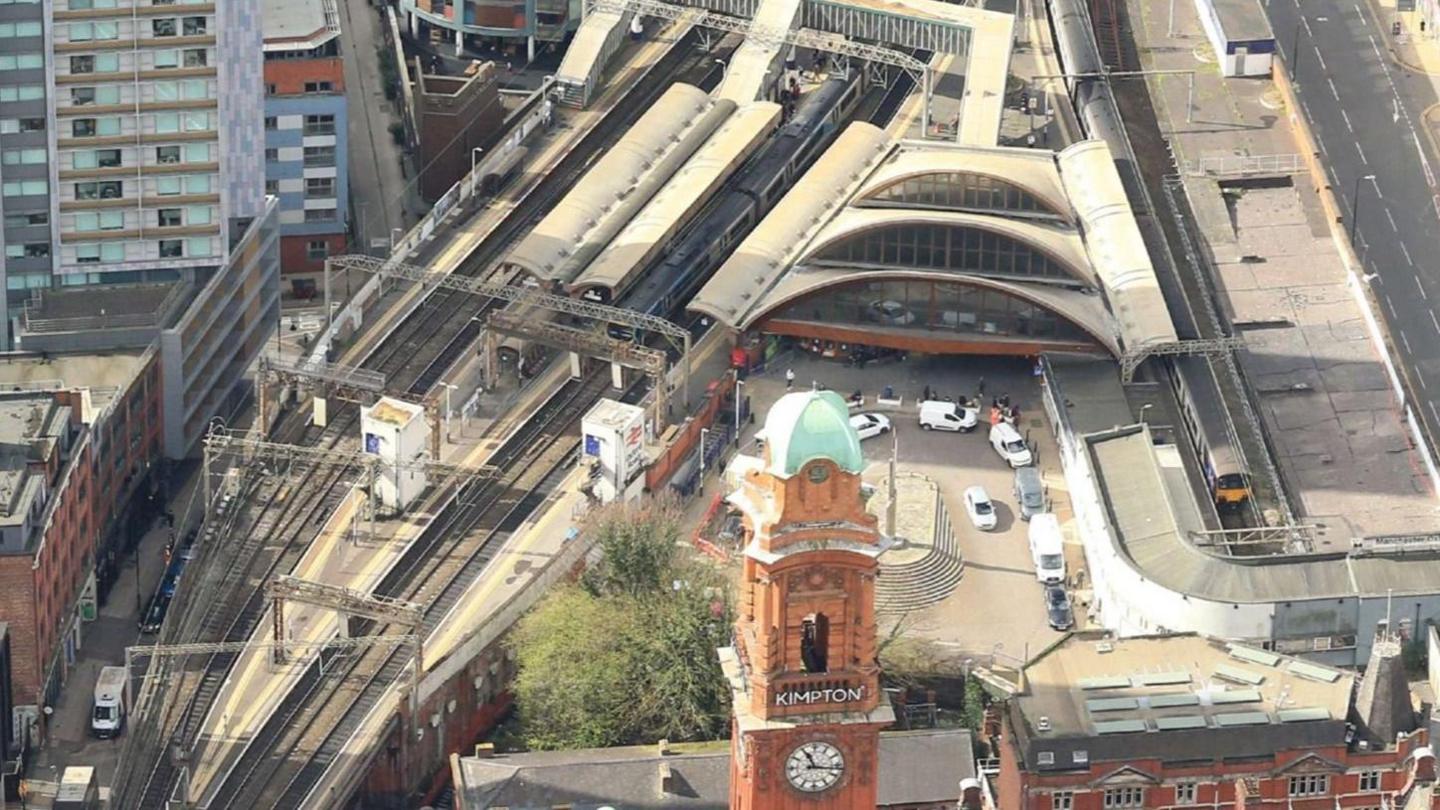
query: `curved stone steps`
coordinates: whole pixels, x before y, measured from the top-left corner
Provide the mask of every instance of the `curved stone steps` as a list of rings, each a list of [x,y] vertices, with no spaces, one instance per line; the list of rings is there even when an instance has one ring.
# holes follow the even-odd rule
[[[884,613],[901,613],[924,608],[938,603],[948,597],[963,577],[964,565],[946,505],[937,491],[936,498],[936,535],[932,552],[922,559],[892,566],[881,564],[880,574],[876,584],[877,611]]]

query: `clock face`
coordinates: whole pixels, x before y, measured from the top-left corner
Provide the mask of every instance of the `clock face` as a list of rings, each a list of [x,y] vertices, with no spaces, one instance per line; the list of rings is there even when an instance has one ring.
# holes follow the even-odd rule
[[[843,754],[838,748],[826,742],[812,741],[800,745],[791,752],[786,761],[786,776],[789,782],[795,789],[809,793],[818,793],[833,787],[843,775],[845,766]]]
[[[820,463],[815,463],[810,466],[808,470],[808,478],[813,483],[823,483],[829,478],[829,471],[828,467]]]

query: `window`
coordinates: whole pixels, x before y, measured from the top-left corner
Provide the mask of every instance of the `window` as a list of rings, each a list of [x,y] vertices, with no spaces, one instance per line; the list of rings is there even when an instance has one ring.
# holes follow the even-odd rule
[[[155,131],[158,133],[174,133],[179,131],[180,127],[180,117],[179,113],[157,113],[154,118],[155,124]]]
[[[6,150],[0,154],[0,163],[7,165],[25,165],[44,164],[47,159],[47,150],[43,148],[29,148]]]
[[[152,35],[155,37],[172,37],[176,35],[177,27],[175,18],[160,18],[152,20]]]
[[[1072,791],[1058,791],[1052,794],[1052,810],[1072,810],[1073,806],[1073,799],[1074,795]]]
[[[203,48],[196,49],[187,49],[182,52],[182,57],[183,66],[187,68],[204,67],[207,65],[207,51]]]
[[[91,55],[70,56],[70,74],[86,74],[95,72],[95,56]]]
[[[1293,797],[1323,795],[1329,793],[1329,774],[1304,774],[1291,776],[1288,780],[1288,796]]]
[[[156,194],[162,196],[168,196],[179,195],[181,192],[181,180],[177,177],[161,177],[156,179]]]
[[[72,120],[72,133],[74,137],[91,137],[96,135],[97,125],[97,119],[89,118],[83,118]]]
[[[34,243],[14,244],[5,244],[7,258],[41,258],[50,256],[50,244],[46,242],[38,242]]]
[[[1197,783],[1180,783],[1175,786],[1175,805],[1191,805],[1196,803],[1197,791]]]
[[[27,69],[39,69],[44,67],[44,57],[41,53],[0,54],[0,71],[5,71]]]
[[[183,98],[189,100],[199,100],[208,99],[210,95],[207,81],[203,79],[184,80],[181,84]]]
[[[177,227],[182,225],[182,216],[180,208],[162,208],[157,211],[157,223],[158,227]]]
[[[5,228],[13,228],[37,226],[44,226],[49,224],[49,217],[48,212],[30,212],[32,213],[10,214],[5,215],[4,224]]]
[[[308,198],[326,198],[335,196],[335,178],[306,178],[305,183],[305,196]]]
[[[111,105],[120,103],[120,88],[114,85],[99,87],[75,87],[71,89],[71,102],[73,106],[84,106],[94,104],[104,104]]]
[[[307,258],[310,260],[325,260],[329,255],[328,242],[324,240],[310,240],[307,244]]]
[[[120,69],[120,55],[113,53],[108,54],[99,54],[94,57],[95,72],[118,72]]]
[[[333,86],[331,82],[327,81],[319,81],[315,82],[304,82],[304,93],[327,93],[332,92]]]
[[[265,182],[264,193],[268,196],[275,196],[279,194],[278,180],[269,180],[268,178]]]
[[[270,162],[279,161],[278,148],[265,148],[265,160]]]
[[[101,149],[94,152],[97,164],[101,168],[109,168],[120,167],[122,164],[122,154],[120,149]]]
[[[810,614],[802,620],[801,631],[801,659],[806,673],[822,673],[828,671],[828,618],[823,614]]]
[[[334,115],[309,115],[305,116],[304,125],[304,135],[331,135],[335,134],[335,124]]]
[[[35,180],[8,181],[3,183],[3,196],[10,197],[48,194],[48,180]]]
[[[180,59],[179,50],[158,50],[153,53],[153,64],[156,69],[169,69],[179,67]]]
[[[211,161],[210,144],[201,143],[199,144],[188,144],[184,146],[185,161],[192,163],[203,163]]]
[[[211,192],[211,177],[207,175],[205,176],[188,176],[184,178],[185,194],[207,194]]]
[[[184,241],[180,239],[167,239],[159,241],[159,254],[160,258],[178,258],[183,256],[183,249]]]
[[[212,220],[212,210],[210,206],[200,205],[186,207],[186,224],[191,225],[203,225],[210,224]]]
[[[336,165],[335,146],[319,146],[317,147],[303,147],[304,167],[332,167]]]
[[[331,222],[337,221],[337,210],[332,207],[327,209],[306,209],[304,221],[308,223]]]
[[[208,130],[210,126],[209,112],[183,112],[181,116],[183,128],[186,132],[192,132]]]
[[[97,181],[95,182],[84,182],[74,184],[74,198],[78,200],[107,199],[120,199],[123,195],[123,181]]]
[[[207,32],[207,21],[205,17],[201,16],[191,16],[182,18],[182,28],[184,36],[204,36]]]
[[[44,88],[40,85],[20,85],[0,87],[0,102],[8,102],[38,100],[44,99]]]
[[[1377,770],[1373,771],[1364,771],[1359,774],[1359,790],[1363,792],[1372,792],[1380,790],[1381,780],[1381,772]]]
[[[181,146],[157,146],[155,150],[156,156],[156,162],[159,164],[178,164],[181,160]]]
[[[185,240],[187,255],[198,257],[215,255],[212,249],[212,243],[210,237],[196,237]]]
[[[9,119],[0,119],[0,134],[12,134],[28,132],[37,132],[45,130],[45,118],[11,118]]]
[[[278,94],[278,86],[274,83],[267,83],[265,86],[266,94],[272,96]]]
[[[75,259],[76,263],[99,263],[101,259],[101,252],[100,245],[96,244],[83,244],[75,246]]]
[[[274,116],[268,116],[264,118],[264,130],[271,131],[278,129],[278,119]]]
[[[75,214],[75,231],[116,230],[124,229],[124,211],[103,211],[101,212],[82,212]]]
[[[1142,807],[1144,802],[1144,788],[1137,786],[1126,786],[1128,787],[1109,788],[1104,791],[1103,807],[1108,809],[1113,808]]]
[[[0,23],[0,38],[10,38],[38,36],[42,36],[42,23],[38,21],[7,22]]]

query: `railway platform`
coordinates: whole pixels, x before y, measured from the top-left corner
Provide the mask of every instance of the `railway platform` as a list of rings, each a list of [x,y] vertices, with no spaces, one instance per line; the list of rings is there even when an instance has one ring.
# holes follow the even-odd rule
[[[1304,150],[1285,115],[1276,113],[1272,82],[1221,78],[1216,71],[1196,70],[1192,109],[1187,116],[1185,77],[1152,78],[1149,87],[1161,128],[1184,174],[1182,195],[1195,215],[1193,231],[1201,238],[1201,259],[1224,315],[1248,344],[1239,357],[1286,486],[1298,500],[1299,522],[1322,524],[1315,550],[1348,550],[1352,539],[1364,536],[1435,532],[1440,526],[1433,473],[1406,428],[1388,375],[1386,350],[1373,313],[1368,312],[1364,284],[1347,269],[1331,229],[1312,181],[1299,164],[1285,168],[1246,156],[1290,155]],[[1135,41],[1144,69],[1194,69],[1196,52],[1204,52],[1204,33],[1193,6],[1177,5],[1174,37],[1166,35],[1168,7],[1163,0],[1128,0]]]

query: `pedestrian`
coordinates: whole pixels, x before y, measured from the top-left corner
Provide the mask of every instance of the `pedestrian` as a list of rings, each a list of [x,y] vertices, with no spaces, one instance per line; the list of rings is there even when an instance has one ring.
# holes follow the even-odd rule
[[[979,377],[978,384],[978,396],[983,399],[983,397],[985,390],[985,379],[983,375]]]
[[[793,387],[795,376],[793,369],[787,369],[785,376],[786,382],[786,390],[790,391]]]
[[[1010,398],[1008,393],[1002,393],[999,402],[1002,408],[1009,408],[1010,404]]]
[[[924,388],[923,397],[923,401],[931,401],[931,389],[927,384]]]

